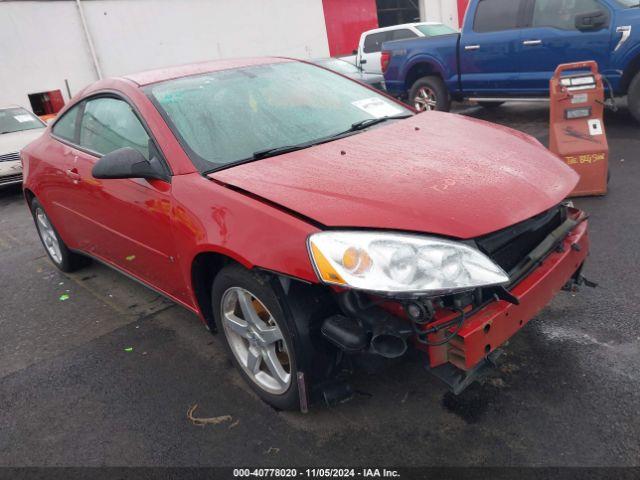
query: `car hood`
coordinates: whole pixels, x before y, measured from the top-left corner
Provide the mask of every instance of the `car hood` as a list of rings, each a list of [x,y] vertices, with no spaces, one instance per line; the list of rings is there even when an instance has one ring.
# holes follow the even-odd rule
[[[577,184],[578,175],[532,137],[508,128],[453,114],[430,112],[371,129],[362,133],[311,148],[226,169],[209,175],[216,181],[256,195],[329,227],[351,227],[423,232],[465,239],[472,238],[502,229],[532,217],[560,203]]]
[[[36,128],[38,129],[33,129],[10,133],[0,134],[0,155],[2,155],[19,151],[42,134],[45,130],[45,128]]]

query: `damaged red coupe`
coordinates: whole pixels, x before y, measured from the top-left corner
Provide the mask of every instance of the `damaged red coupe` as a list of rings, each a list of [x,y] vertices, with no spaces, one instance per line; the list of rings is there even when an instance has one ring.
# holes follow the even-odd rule
[[[581,282],[580,273],[589,248],[585,214],[563,203],[577,182],[577,175],[533,138],[507,128],[456,115],[435,112],[420,115],[381,93],[323,68],[299,61],[271,58],[190,65],[99,81],[74,98],[41,137],[22,151],[25,194],[43,244],[53,263],[67,273],[84,265],[89,257],[108,264],[198,314],[212,331],[220,332],[241,375],[264,400],[281,409],[305,408],[310,398],[336,399],[349,392],[334,378],[344,362],[373,355],[391,358],[402,356],[410,346],[424,352],[426,366],[458,392],[472,381],[500,347],[544,307],[563,286]]]

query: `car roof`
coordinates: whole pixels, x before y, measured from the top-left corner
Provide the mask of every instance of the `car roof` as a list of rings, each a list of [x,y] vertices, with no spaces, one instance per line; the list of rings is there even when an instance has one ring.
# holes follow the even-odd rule
[[[288,62],[297,61],[294,59],[279,57],[261,57],[257,58],[248,58],[219,60],[169,67],[146,71],[138,73],[126,75],[121,77],[142,86],[188,76],[252,66]]]

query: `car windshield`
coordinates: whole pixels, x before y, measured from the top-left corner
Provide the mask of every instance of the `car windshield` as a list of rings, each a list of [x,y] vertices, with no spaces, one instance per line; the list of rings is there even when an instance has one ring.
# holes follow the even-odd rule
[[[23,108],[17,107],[12,108],[0,109],[0,134],[10,133],[33,129],[44,128],[45,124],[34,115]]]
[[[417,25],[414,27],[426,36],[436,36],[457,33],[456,30],[448,26],[441,24],[435,25]]]
[[[321,66],[337,72],[343,74],[349,75],[356,74],[360,73],[360,71],[355,65],[344,60],[330,58],[328,59],[321,59],[312,62]]]
[[[618,3],[627,8],[638,7],[640,6],[640,0],[617,0]]]
[[[146,91],[201,172],[217,169],[252,158],[256,152],[309,143],[344,133],[359,123],[391,117],[412,115],[411,111],[397,103],[353,81],[313,65],[294,61],[226,70],[176,79],[150,86]]]

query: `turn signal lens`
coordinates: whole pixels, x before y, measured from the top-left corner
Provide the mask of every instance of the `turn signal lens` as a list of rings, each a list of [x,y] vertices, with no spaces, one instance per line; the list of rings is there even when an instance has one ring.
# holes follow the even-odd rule
[[[311,241],[310,247],[311,245],[312,258],[317,269],[319,275],[322,280],[328,283],[337,284],[347,284],[327,259]]]

